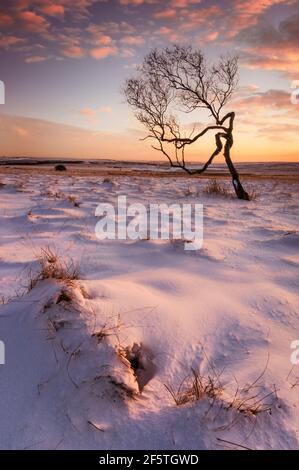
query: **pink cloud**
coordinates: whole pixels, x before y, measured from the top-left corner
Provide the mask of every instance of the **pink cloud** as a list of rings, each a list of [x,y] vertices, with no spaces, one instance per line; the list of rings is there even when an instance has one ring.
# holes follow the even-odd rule
[[[176,10],[172,8],[170,8],[154,13],[154,17],[158,19],[171,18],[172,18],[176,16]]]
[[[171,0],[171,5],[175,8],[183,8],[188,7],[188,6],[193,4],[197,4],[201,3],[201,0]]]
[[[87,117],[92,117],[96,115],[96,111],[94,109],[87,107],[85,108],[80,109],[79,113],[84,116]]]
[[[7,27],[11,26],[14,22],[14,21],[13,17],[9,14],[2,12],[0,12],[0,25],[3,27]]]
[[[14,36],[3,36],[1,37],[0,38],[0,49],[1,47],[5,49],[6,49],[17,44],[21,42],[24,42],[24,39]]]
[[[218,38],[219,34],[219,32],[217,31],[210,33],[206,36],[207,41],[211,42],[214,41]]]
[[[256,0],[234,0],[234,5],[232,10],[231,19],[232,28],[227,30],[229,30],[227,36],[233,37],[237,35],[240,31],[256,24],[259,18],[264,12],[270,8],[275,5],[282,4],[293,4],[296,0],[262,0],[264,1]]]
[[[155,0],[119,0],[119,3],[122,5],[140,5],[146,3],[156,3]]]
[[[123,44],[132,45],[140,45],[144,43],[145,42],[143,37],[141,36],[124,36],[121,40],[121,41]]]
[[[174,42],[178,40],[178,36],[174,31],[173,29],[163,26],[159,28],[157,32],[159,35],[163,36],[169,40],[169,41]]]
[[[299,73],[299,50],[294,48],[289,50],[283,47],[280,49],[265,48],[249,49],[248,52],[249,52],[246,58],[245,63],[248,68],[255,69],[275,70],[292,74]]]
[[[49,26],[49,24],[45,19],[43,16],[39,15],[34,12],[30,11],[22,11],[18,14],[19,18],[22,22],[24,29],[25,29],[31,32],[38,33],[43,32],[47,30]]]
[[[212,24],[223,15],[223,10],[219,6],[214,5],[207,7],[201,9],[191,10],[187,12],[185,16],[184,21],[181,26],[181,30],[186,31],[196,29],[200,26],[206,25],[210,23],[207,22],[212,22]]]
[[[99,60],[115,55],[118,51],[116,47],[112,46],[106,46],[108,47],[104,47],[94,48],[90,50],[90,56],[98,60]]]
[[[57,4],[49,4],[42,7],[41,6],[41,11],[45,14],[51,16],[63,16],[65,12],[65,9],[63,5]]]
[[[299,68],[299,49],[298,45],[299,35],[298,23],[299,19],[299,13],[282,20],[276,29],[269,25],[261,22],[258,24],[247,29],[239,34],[238,38],[247,45],[243,57],[243,63],[248,67],[254,69],[279,70],[291,76],[298,74]]]
[[[13,129],[18,136],[23,137],[27,137],[28,135],[28,130],[22,127],[18,126],[14,126]]]
[[[111,36],[102,34],[101,33],[99,34],[94,36],[94,42],[96,45],[100,45],[107,46],[111,44],[112,44],[113,40],[112,40]]]
[[[79,58],[83,57],[85,53],[83,49],[79,46],[75,45],[68,45],[70,46],[65,46],[62,50],[62,54],[67,57],[72,58]]]
[[[272,110],[284,112],[287,110],[295,111],[298,116],[299,109],[296,109],[296,106],[292,105],[290,99],[290,93],[283,90],[271,89],[265,92],[249,91],[249,96],[246,96],[240,99],[237,99],[233,101],[234,109],[240,111],[253,114],[258,112],[264,115],[267,111],[268,112]]]

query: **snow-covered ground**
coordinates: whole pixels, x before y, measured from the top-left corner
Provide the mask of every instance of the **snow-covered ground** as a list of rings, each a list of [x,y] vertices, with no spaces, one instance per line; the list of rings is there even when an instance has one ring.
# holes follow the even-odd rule
[[[299,449],[299,367],[291,364],[291,342],[299,338],[299,218],[298,207],[299,185],[294,183],[250,180],[247,186],[256,191],[257,197],[250,202],[204,194],[205,180],[116,177],[110,182],[98,177],[78,177],[66,175],[32,175],[2,174],[0,192],[0,293],[3,303],[0,308],[0,339],[5,345],[5,364],[0,366],[0,448],[5,449],[209,449],[246,447],[256,449],[274,448]],[[118,195],[127,195],[129,202],[204,203],[204,245],[200,251],[185,251],[182,243],[156,240],[99,241],[95,235],[95,209],[100,202],[115,203]],[[79,279],[69,284],[51,279],[40,281],[27,293],[26,286],[39,269],[37,258],[41,249],[49,246],[63,260],[73,259],[80,268]],[[196,398],[191,390],[193,368],[204,390]],[[176,397],[186,402],[177,407],[168,389],[178,393]]]

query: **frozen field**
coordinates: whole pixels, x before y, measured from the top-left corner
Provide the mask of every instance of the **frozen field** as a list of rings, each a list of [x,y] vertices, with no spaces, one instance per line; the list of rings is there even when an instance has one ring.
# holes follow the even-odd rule
[[[99,177],[7,173],[0,177],[0,293],[3,303],[0,307],[0,339],[5,345],[5,365],[0,365],[0,447],[18,449],[165,449],[272,448],[299,449],[299,365],[291,366],[291,341],[299,339],[299,184],[273,180],[245,182],[246,187],[256,192],[256,198],[248,203],[229,197],[206,195],[203,190],[208,181],[183,178],[143,178],[119,176],[109,180]],[[156,240],[99,241],[95,235],[95,209],[100,202],[115,203],[117,196],[126,194],[129,202],[204,203],[204,242],[202,250],[186,252],[180,242]],[[78,279],[70,282],[48,279],[37,282],[28,292],[28,284],[38,275],[40,250],[49,248],[68,264],[72,259],[79,268]]]

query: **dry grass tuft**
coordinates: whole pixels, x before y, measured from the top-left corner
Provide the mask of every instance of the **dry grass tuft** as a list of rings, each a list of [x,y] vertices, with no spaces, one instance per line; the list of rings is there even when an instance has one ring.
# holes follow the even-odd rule
[[[187,189],[184,192],[184,194],[186,197],[196,195],[196,192],[193,187],[192,187],[188,185]]]
[[[119,344],[121,342],[120,341],[118,333],[120,329],[123,325],[121,321],[120,315],[117,315],[116,321],[116,325],[109,325],[107,321],[99,330],[94,331],[94,332],[91,336],[96,339],[99,344],[104,338],[111,336],[115,336]]]
[[[221,395],[223,389],[219,380],[219,378],[216,374],[210,375],[206,377],[200,374],[200,372],[194,369],[191,369],[191,375],[185,377],[176,390],[172,386],[165,385],[165,387],[171,395],[176,405],[179,406],[184,405],[191,402],[198,401],[206,397],[210,398],[214,400]]]
[[[230,191],[227,187],[227,186],[222,183],[219,182],[215,179],[213,179],[209,181],[208,182],[203,190],[205,194],[212,195],[219,195],[225,197],[231,197],[232,195]]]
[[[74,207],[80,207],[80,203],[74,195],[69,195],[68,198],[67,198],[70,203],[73,204]]]
[[[80,285],[79,288],[81,293],[83,297],[83,298],[87,299],[91,299],[91,296],[83,285]]]
[[[277,399],[277,393],[275,388],[269,392],[265,392],[263,387],[259,386],[255,386],[251,386],[242,388],[241,390],[237,389],[236,393],[233,399],[226,404],[224,404],[224,409],[228,410],[232,409],[247,416],[255,416],[261,413],[267,412],[271,414],[272,410],[272,406]]]
[[[62,302],[71,302],[73,299],[72,293],[70,291],[63,289],[60,293],[57,299],[56,304],[58,304]]]
[[[12,299],[12,297],[5,296],[5,295],[1,293],[0,296],[0,305],[5,305],[9,303]]]
[[[49,247],[41,249],[40,253],[37,257],[39,265],[39,272],[33,276],[31,271],[30,276],[29,284],[27,287],[29,291],[33,289],[37,284],[40,281],[47,279],[54,279],[62,281],[68,285],[72,285],[73,281],[79,279],[79,269],[72,259],[68,261],[63,260],[55,250]]]
[[[247,190],[247,191],[249,198],[250,201],[256,200],[258,198],[258,194],[256,190],[254,188]]]
[[[271,391],[265,389],[265,387],[261,384],[261,380],[265,373],[268,365],[269,356],[266,365],[262,372],[250,385],[241,388],[238,386],[233,396],[229,396],[225,391],[220,381],[221,374],[217,372],[214,366],[209,362],[210,373],[206,375],[201,374],[198,370],[191,369],[192,373],[185,377],[177,389],[167,385],[164,385],[172,397],[176,405],[180,406],[206,398],[211,399],[210,408],[216,403],[224,410],[234,410],[238,415],[242,414],[246,416],[255,416],[261,413],[267,413],[271,414],[273,405],[278,400],[277,391],[274,385]]]

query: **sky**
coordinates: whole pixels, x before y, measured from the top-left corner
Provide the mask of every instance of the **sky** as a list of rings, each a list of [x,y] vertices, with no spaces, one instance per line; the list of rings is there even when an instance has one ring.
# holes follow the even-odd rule
[[[145,54],[155,47],[162,48],[174,43],[188,45],[201,49],[211,62],[227,52],[239,55],[239,87],[226,109],[236,111],[234,156],[235,161],[299,161],[299,95],[294,87],[299,87],[299,0],[224,0],[220,2],[203,0],[0,0],[0,80],[5,84],[5,103],[0,105],[0,155],[11,156],[136,159],[163,159],[160,154],[151,149],[150,142],[140,140],[146,133],[126,104],[122,92],[125,80],[134,75]],[[214,140],[205,139],[190,149],[189,158],[193,161],[204,161],[213,148]],[[184,116],[185,124],[197,123],[199,128],[203,117],[195,114]]]

